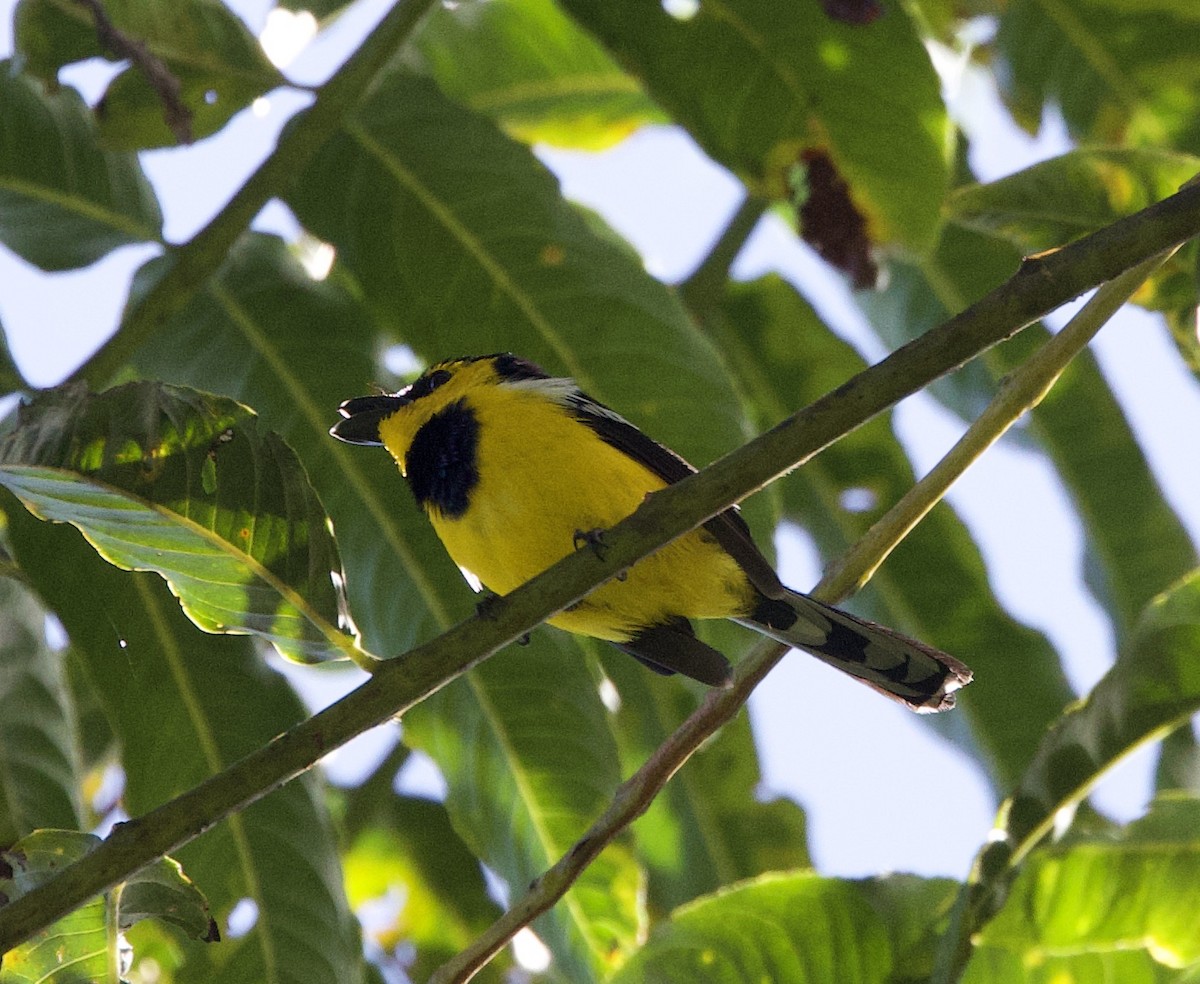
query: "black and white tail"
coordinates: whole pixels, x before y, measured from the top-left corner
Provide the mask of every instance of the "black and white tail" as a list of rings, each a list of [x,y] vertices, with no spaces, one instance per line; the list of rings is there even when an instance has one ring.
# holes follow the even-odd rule
[[[788,590],[781,598],[764,600],[752,618],[737,620],[746,626],[788,645],[801,649],[862,681],[920,713],[931,713],[954,707],[954,692],[972,681],[972,672],[963,663],[932,647],[887,628],[831,607],[800,593]]]

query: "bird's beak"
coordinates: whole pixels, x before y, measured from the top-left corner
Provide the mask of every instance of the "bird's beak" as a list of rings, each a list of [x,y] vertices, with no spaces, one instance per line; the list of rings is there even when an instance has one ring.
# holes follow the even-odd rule
[[[382,446],[379,430],[379,425],[383,420],[412,401],[402,394],[388,395],[381,394],[351,399],[341,404],[338,409],[343,418],[330,429],[330,434],[341,441],[352,444]]]

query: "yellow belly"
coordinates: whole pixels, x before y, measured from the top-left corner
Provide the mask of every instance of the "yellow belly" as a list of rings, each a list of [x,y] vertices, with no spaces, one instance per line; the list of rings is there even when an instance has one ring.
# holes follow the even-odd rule
[[[514,413],[510,396],[503,409],[482,401],[473,404],[480,419],[479,478],[465,515],[455,520],[431,513],[434,527],[455,563],[473,573],[491,591],[504,595],[575,550],[576,531],[605,530],[632,513],[649,493],[666,484],[646,468],[602,441],[593,431],[534,397],[520,413]],[[746,614],[752,606],[753,590],[737,563],[703,530],[691,532],[634,566],[624,579],[603,585],[578,604],[549,620],[552,624],[569,631],[617,642],[629,640],[640,629],[679,614],[691,618],[718,618]]]

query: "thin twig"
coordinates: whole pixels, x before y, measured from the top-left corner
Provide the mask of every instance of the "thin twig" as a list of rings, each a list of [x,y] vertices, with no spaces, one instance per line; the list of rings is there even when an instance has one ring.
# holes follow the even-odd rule
[[[153,53],[145,41],[131,37],[113,24],[100,0],[75,0],[78,4],[87,9],[92,15],[98,40],[103,47],[119,58],[127,58],[144,76],[157,95],[162,105],[165,122],[180,144],[189,144],[193,141],[192,112],[182,99],[182,85],[179,79],[158,56]]]

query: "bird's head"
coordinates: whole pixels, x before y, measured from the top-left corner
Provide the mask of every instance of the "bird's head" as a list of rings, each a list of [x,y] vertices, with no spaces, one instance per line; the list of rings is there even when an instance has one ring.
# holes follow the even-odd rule
[[[385,446],[400,461],[420,427],[442,409],[481,388],[528,380],[548,379],[548,375],[536,364],[508,352],[488,355],[463,357],[445,360],[433,365],[410,385],[393,394],[379,394],[346,400],[337,410],[343,418],[330,429],[331,436],[347,443],[364,445]]]

